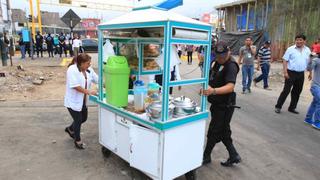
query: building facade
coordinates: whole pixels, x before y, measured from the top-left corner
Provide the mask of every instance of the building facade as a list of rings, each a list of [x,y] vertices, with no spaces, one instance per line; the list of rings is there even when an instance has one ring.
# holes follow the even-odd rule
[[[218,27],[228,32],[241,31],[252,31],[263,30],[265,33],[265,39],[272,41],[273,56],[276,58],[280,58],[283,54],[287,47],[293,44],[295,35],[299,33],[304,33],[307,37],[307,42],[310,46],[320,35],[318,28],[320,25],[319,17],[320,19],[320,5],[319,0],[242,0],[215,7],[218,11],[218,16],[219,22]]]

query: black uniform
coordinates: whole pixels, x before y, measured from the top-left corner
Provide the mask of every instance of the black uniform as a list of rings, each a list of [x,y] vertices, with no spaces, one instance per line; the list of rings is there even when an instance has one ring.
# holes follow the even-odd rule
[[[233,92],[228,94],[222,95],[212,95],[208,96],[208,100],[211,104],[210,110],[212,115],[207,135],[207,143],[206,148],[204,154],[204,159],[209,158],[211,162],[210,154],[212,150],[216,143],[221,141],[226,147],[229,153],[229,159],[234,157],[239,156],[236,150],[233,145],[231,135],[230,122],[234,111],[234,107],[236,102],[236,94],[237,93]],[[239,71],[239,66],[232,57],[228,61],[223,64],[216,62],[210,71],[209,85],[214,88],[218,88],[224,86],[229,83],[235,84],[238,71]]]
[[[65,43],[66,37],[62,34],[61,34],[58,39],[59,39],[59,44],[60,48],[59,53],[61,58],[62,54],[63,50],[65,54],[65,57],[67,57],[67,48]]]
[[[73,57],[73,51],[72,47],[73,41],[71,37],[69,37],[68,42],[69,40],[68,46],[69,47],[67,47],[69,51],[70,57]]]
[[[48,51],[49,57],[53,57],[53,47],[54,41],[50,34],[48,34],[47,38],[46,36],[47,51]]]
[[[43,57],[43,37],[42,35],[38,33],[35,37],[36,41],[36,47],[37,57],[39,57],[39,52],[41,53],[41,57]]]

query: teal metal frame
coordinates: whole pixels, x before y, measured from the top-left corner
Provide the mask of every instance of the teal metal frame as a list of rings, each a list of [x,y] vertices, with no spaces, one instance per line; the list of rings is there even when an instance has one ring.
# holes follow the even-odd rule
[[[208,81],[210,61],[211,41],[211,26],[202,25],[172,21],[160,21],[156,22],[134,23],[107,25],[98,25],[98,33],[99,43],[98,48],[99,52],[98,56],[99,64],[99,97],[90,96],[90,100],[95,102],[102,107],[122,116],[133,120],[146,126],[162,131],[195,121],[202,120],[208,118],[207,104],[205,95],[201,97],[201,112],[181,118],[169,120],[168,114],[169,98],[169,87],[196,84],[202,84],[202,88],[206,89],[208,86]],[[159,42],[158,38],[151,39],[145,38],[131,38],[138,43],[139,51],[139,67],[137,71],[130,72],[139,76],[141,75],[156,74],[163,74],[162,97],[162,108],[161,121],[150,122],[133,115],[132,114],[121,109],[108,104],[104,102],[103,81],[103,61],[102,57],[103,35],[103,31],[110,30],[116,30],[136,28],[147,28],[150,27],[162,27],[164,30],[163,44],[164,50],[164,62],[163,69],[159,71],[143,71],[143,44]],[[202,78],[174,81],[170,81],[170,54],[172,44],[186,44],[201,45],[205,46],[206,51],[204,63],[204,69]],[[173,28],[177,28],[188,29],[196,31],[204,31],[208,33],[208,37],[207,40],[184,39],[172,37]],[[123,40],[130,40],[130,38],[119,38],[119,42],[124,43]],[[116,38],[111,39],[117,42]],[[117,47],[118,52],[119,47]]]

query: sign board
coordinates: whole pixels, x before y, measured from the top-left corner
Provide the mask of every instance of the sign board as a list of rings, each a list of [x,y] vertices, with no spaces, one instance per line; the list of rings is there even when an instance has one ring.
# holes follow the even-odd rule
[[[61,16],[61,20],[67,25],[71,28],[74,28],[81,20],[81,19],[71,8],[62,18]]]
[[[88,19],[82,19],[81,24],[81,25],[85,30],[89,31],[93,31],[97,29],[97,27],[100,23],[100,19],[95,19],[92,18]]]

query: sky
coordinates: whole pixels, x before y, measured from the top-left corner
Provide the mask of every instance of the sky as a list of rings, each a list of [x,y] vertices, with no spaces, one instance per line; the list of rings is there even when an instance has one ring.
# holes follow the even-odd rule
[[[236,0],[183,0],[183,5],[170,10],[189,17],[196,18],[200,18],[203,13],[210,13],[214,11],[214,7],[218,5],[228,3]],[[97,18],[102,19],[105,21],[109,20],[124,13],[125,12],[112,12],[106,13],[105,11],[81,8],[76,8],[72,7],[73,10],[82,18]],[[154,5],[165,0],[140,0],[140,2],[132,0],[108,0],[111,2],[117,2],[122,5],[124,4],[135,5],[136,7],[148,5]],[[44,4],[40,4],[41,11],[59,12],[61,16],[65,14],[70,8],[70,7],[59,6],[55,6]],[[29,2],[26,0],[11,0],[11,4],[12,8],[16,8],[25,10],[29,15]],[[36,14],[36,0],[33,0],[34,10],[34,14]],[[95,2],[100,1],[107,1],[105,0],[95,0]]]

